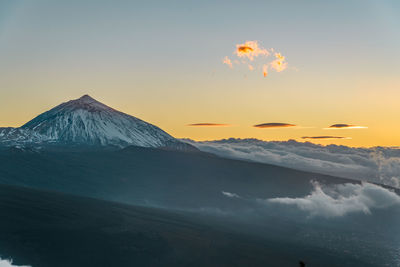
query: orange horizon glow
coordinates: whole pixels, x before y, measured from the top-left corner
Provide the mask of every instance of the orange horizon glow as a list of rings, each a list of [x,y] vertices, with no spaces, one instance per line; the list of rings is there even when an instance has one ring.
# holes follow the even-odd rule
[[[308,120],[302,120],[301,114],[292,113],[289,106],[285,117],[293,117],[298,124],[280,123],[273,123],[255,124],[259,127],[253,127],[247,122],[255,116],[263,117],[256,114],[258,113],[246,112],[247,115],[229,119],[225,116],[217,116],[224,109],[220,109],[218,113],[216,107],[222,107],[218,105],[212,110],[203,110],[201,117],[208,118],[215,118],[226,121],[223,123],[211,123],[207,122],[197,123],[190,125],[183,123],[191,119],[196,113],[190,112],[186,108],[179,112],[181,108],[186,107],[186,105],[176,106],[176,110],[166,103],[163,109],[165,113],[159,113],[157,110],[149,109],[155,112],[145,112],[147,105],[141,107],[138,101],[133,107],[129,100],[124,107],[114,101],[114,103],[107,103],[108,97],[104,97],[100,101],[116,109],[127,113],[158,126],[176,138],[188,138],[199,141],[208,140],[214,140],[230,138],[255,138],[266,141],[275,141],[302,140],[302,137],[324,136],[323,132],[326,129],[320,126],[326,124],[325,119],[317,113]],[[395,131],[388,132],[384,131],[384,135],[379,135],[380,127],[365,127],[361,132],[360,128],[352,128],[356,124],[347,124],[349,128],[331,128],[337,131],[345,130],[346,134],[343,139],[322,139],[312,138],[306,139],[313,143],[326,145],[331,144],[343,145],[355,147],[365,147],[386,146],[395,147],[400,144],[392,141],[399,137]],[[75,97],[59,97],[59,100],[49,101],[44,105],[37,105],[36,110],[19,109],[12,115],[24,114],[25,119],[12,123],[2,122],[1,126],[10,127],[18,127],[24,124],[37,115],[53,107]],[[386,137],[388,133],[393,133],[392,139],[388,138],[384,139],[378,136]],[[297,125],[312,125],[315,127],[303,127]],[[267,108],[276,101],[272,101],[269,105],[261,105]],[[365,125],[367,121],[360,121]],[[179,113],[174,114],[175,110]],[[175,118],[172,122],[171,117]]]
[[[331,130],[348,129],[366,129],[369,127],[363,126],[354,125],[344,124],[334,124],[326,128],[322,128],[325,130]]]
[[[226,124],[212,123],[196,123],[192,124],[189,124],[185,126],[198,127],[226,127],[231,126],[230,124]]]

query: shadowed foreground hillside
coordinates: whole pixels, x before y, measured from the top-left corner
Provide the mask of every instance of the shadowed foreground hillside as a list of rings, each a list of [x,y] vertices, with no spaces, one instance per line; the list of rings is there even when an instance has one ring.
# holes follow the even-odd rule
[[[131,147],[122,150],[86,149],[51,147],[44,150],[6,149],[0,152],[0,199],[0,257],[12,257],[19,264],[28,264],[34,267],[83,266],[298,266],[298,261],[303,259],[310,266],[397,266],[398,260],[400,210],[398,205],[389,205],[400,198],[391,191],[363,185],[351,180],[294,170],[275,166],[220,158],[206,153],[188,153],[147,148]],[[358,188],[352,199],[340,194],[337,201],[325,195],[339,186],[343,189]],[[288,205],[267,201],[272,197],[306,204],[311,210],[303,210],[295,205]],[[309,198],[315,187],[310,180],[317,181],[326,188]],[[367,213],[359,204],[369,208]]]
[[[0,183],[25,186],[57,191],[133,204],[147,205],[163,207],[183,208],[226,207],[230,205],[230,200],[223,196],[221,192],[226,191],[255,198],[303,196],[313,190],[309,180],[316,180],[326,183],[335,183],[352,182],[352,180],[305,172],[270,165],[226,159],[204,153],[188,153],[147,148],[131,147],[118,151],[96,150],[90,151],[86,150],[70,151],[62,149],[44,150],[40,152],[7,151],[0,151]]]
[[[347,263],[341,266],[369,266],[352,259],[324,252],[320,250],[276,242],[256,235],[241,233],[234,229],[239,229],[233,222],[231,227],[218,217],[205,217],[188,213],[169,212],[157,209],[125,205],[104,201],[9,186],[0,186],[0,212],[2,216],[0,223],[0,253],[3,258],[12,257],[15,264],[26,264],[34,267],[127,266],[297,266],[301,257],[315,266],[332,266]]]

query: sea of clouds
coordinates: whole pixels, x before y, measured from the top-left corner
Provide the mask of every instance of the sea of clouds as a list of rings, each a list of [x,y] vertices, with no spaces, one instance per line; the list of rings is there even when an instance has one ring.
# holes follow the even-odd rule
[[[330,186],[325,188],[316,182],[313,182],[314,190],[307,196],[299,198],[290,198],[286,197],[282,198],[273,198],[265,200],[264,201],[286,205],[294,205],[299,209],[308,212],[310,216],[335,217],[343,216],[349,213],[357,213],[361,212],[365,214],[371,214],[371,209],[382,209],[397,205],[400,205],[400,196],[393,192],[387,189],[377,185],[368,183],[358,184],[353,184],[349,183]]]
[[[226,139],[215,141],[209,141],[197,142],[185,139],[184,141],[189,143],[195,146],[202,151],[212,153],[222,157],[260,162],[307,171],[354,179],[385,184],[395,187],[400,188],[400,149],[395,147],[354,148],[345,146],[331,145],[326,146],[318,145],[308,142],[298,142],[293,140],[285,141],[263,141],[255,139]]]
[[[310,194],[303,197],[290,198],[288,197],[283,197],[263,199],[247,199],[235,193],[223,191],[221,192],[225,197],[241,199],[247,201],[260,204],[266,207],[276,204],[280,205],[293,206],[307,213],[311,217],[326,217],[324,218],[341,217],[353,213],[363,213],[367,215],[371,214],[373,209],[385,209],[394,206],[400,206],[400,196],[391,190],[378,185],[364,182],[360,184],[349,183],[332,185],[322,185],[315,181],[311,181],[313,185],[313,189]]]

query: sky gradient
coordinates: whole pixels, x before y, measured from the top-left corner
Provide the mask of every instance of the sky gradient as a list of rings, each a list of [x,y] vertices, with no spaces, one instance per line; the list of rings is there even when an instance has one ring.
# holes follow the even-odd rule
[[[390,1],[229,1],[91,1],[36,1],[0,0],[0,127],[21,125],[40,113],[62,102],[87,94],[108,105],[161,127],[175,137],[208,140],[226,138],[258,138],[264,140],[284,140],[293,139],[324,144],[340,144],[352,146],[400,146],[400,140],[400,1]],[[287,58],[288,68],[284,71],[274,73],[265,78],[257,72],[251,72],[245,66],[232,69],[222,63],[224,57],[233,55],[236,45],[255,39],[266,48],[273,48]],[[345,124],[369,127],[348,129],[323,129],[335,124]],[[252,127],[269,123],[292,124],[296,127]],[[347,138],[303,138],[301,137],[335,136]],[[192,126],[199,123],[224,125]]]

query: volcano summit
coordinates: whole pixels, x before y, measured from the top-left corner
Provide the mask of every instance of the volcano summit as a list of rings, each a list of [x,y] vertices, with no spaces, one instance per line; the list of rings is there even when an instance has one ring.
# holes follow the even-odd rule
[[[39,115],[19,128],[0,128],[0,144],[9,146],[18,145],[52,144],[69,145],[108,146],[124,147],[132,145],[135,146],[161,148],[168,148],[182,150],[187,150],[196,149],[191,146],[176,139],[158,127],[132,116],[116,110],[94,99],[87,94],[79,98],[63,103],[46,112]]]

